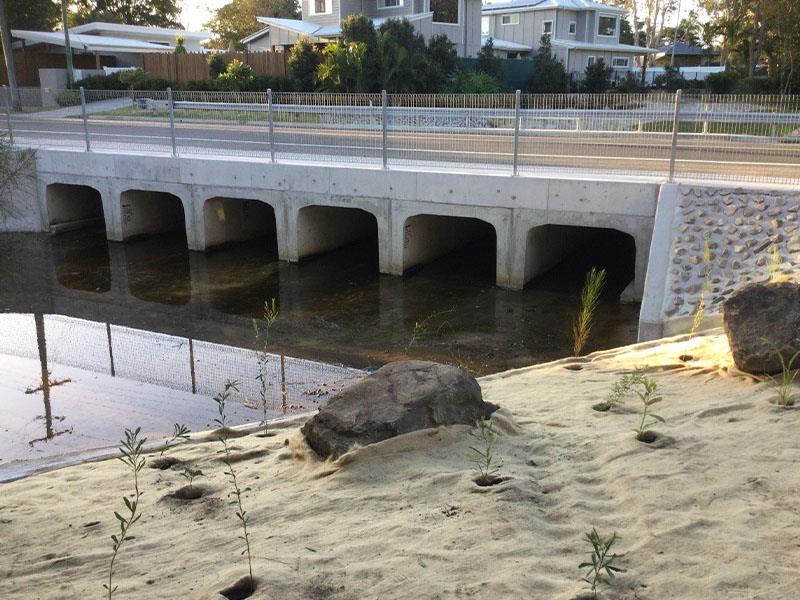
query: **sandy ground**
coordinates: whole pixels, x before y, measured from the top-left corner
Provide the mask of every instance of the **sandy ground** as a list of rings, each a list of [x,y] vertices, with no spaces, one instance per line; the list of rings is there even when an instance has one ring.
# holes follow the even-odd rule
[[[584,361],[567,360],[482,378],[485,397],[503,408],[494,418],[504,481],[494,487],[476,487],[468,449],[473,442],[464,426],[422,431],[351,452],[336,463],[321,463],[308,454],[297,432],[303,417],[281,423],[274,438],[247,436],[233,440],[240,479],[250,488],[243,501],[250,514],[258,598],[297,599],[476,598],[573,598],[582,594],[580,562],[589,556],[582,535],[594,525],[603,535],[616,530],[626,571],[602,597],[652,599],[797,598],[797,565],[800,558],[800,409],[778,409],[773,384],[756,382],[732,369],[725,337],[716,335],[644,345],[594,354]],[[120,461],[109,460],[70,467],[0,486],[0,598],[100,598],[121,494],[131,492],[130,476]],[[217,591],[246,573],[237,524],[219,457],[220,444],[200,435],[171,455],[205,471],[203,498],[188,503],[166,497],[184,484],[178,470],[144,470],[143,519],[134,526],[136,538],[120,554],[116,575],[119,598],[218,598]],[[620,374],[637,366],[648,370],[666,397],[658,411],[668,422],[657,427],[660,438],[649,446],[633,439],[638,399],[630,396],[618,411],[599,414],[590,407],[604,398]]]

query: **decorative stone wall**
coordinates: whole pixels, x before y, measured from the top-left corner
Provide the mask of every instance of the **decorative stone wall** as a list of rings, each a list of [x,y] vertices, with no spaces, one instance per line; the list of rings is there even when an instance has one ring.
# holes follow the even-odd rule
[[[721,189],[681,186],[673,218],[673,233],[667,287],[662,308],[664,321],[680,320],[685,327],[686,318],[692,319],[704,295],[706,317],[720,314],[722,301],[736,288],[748,283],[779,279],[800,280],[800,191],[759,191],[736,189]]]

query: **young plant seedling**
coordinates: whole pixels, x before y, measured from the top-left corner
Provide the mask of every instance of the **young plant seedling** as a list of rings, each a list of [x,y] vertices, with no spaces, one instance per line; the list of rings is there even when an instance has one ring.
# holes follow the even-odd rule
[[[572,328],[573,340],[573,353],[576,357],[580,355],[589,338],[594,321],[595,314],[599,304],[599,300],[606,281],[606,273],[605,269],[598,270],[595,266],[586,275],[584,286],[581,292],[581,306]]]
[[[250,593],[247,597],[255,591],[255,583],[253,577],[249,529],[248,531],[249,518],[248,513],[243,509],[242,496],[249,488],[242,489],[238,480],[236,471],[231,460],[230,449],[228,443],[227,428],[226,403],[231,394],[231,390],[238,392],[238,382],[229,380],[225,384],[223,392],[217,395],[214,399],[218,407],[219,417],[213,420],[220,426],[219,440],[223,445],[224,456],[223,461],[227,469],[225,473],[230,479],[233,489],[230,495],[234,496],[237,508],[236,515],[243,529],[243,535],[239,537],[245,542],[245,551],[242,553],[247,555],[249,574]]]
[[[630,373],[623,375],[614,385],[611,391],[604,401],[594,405],[594,409],[601,412],[612,410],[617,407],[631,390],[638,385],[644,384],[645,375],[637,369]]]
[[[615,574],[626,571],[615,563],[625,555],[611,554],[611,548],[618,538],[614,532],[609,538],[602,539],[593,526],[592,531],[585,534],[587,541],[592,545],[592,551],[590,561],[584,562],[579,565],[579,569],[588,569],[583,580],[591,586],[591,591],[595,599],[597,598],[597,589],[599,585],[611,585],[611,579],[615,578]]]
[[[198,477],[205,476],[201,469],[196,469],[187,466],[181,474],[188,482],[190,493],[193,491],[193,480]]]
[[[800,351],[798,351],[787,361],[781,352],[776,352],[781,364],[781,374],[779,378],[772,376],[769,377],[778,387],[778,404],[783,407],[787,408],[793,406],[795,402],[794,396],[795,392],[794,388],[795,382],[800,374],[800,366],[794,367],[795,363],[800,357]]]
[[[175,423],[173,435],[170,439],[166,441],[160,452],[159,458],[162,458],[166,450],[177,444],[180,441],[187,441],[189,438],[188,434],[192,431],[183,424]]]
[[[114,564],[121,549],[126,542],[135,539],[129,532],[131,527],[140,519],[139,502],[142,495],[138,483],[138,474],[144,468],[145,462],[142,449],[146,441],[146,438],[139,439],[140,427],[133,430],[125,429],[124,435],[125,439],[121,440],[119,449],[121,454],[118,458],[132,470],[134,482],[134,497],[122,496],[123,501],[127,510],[127,517],[115,511],[114,515],[119,523],[120,529],[119,533],[111,536],[113,552],[108,573],[108,582],[102,585],[108,592],[107,598],[111,599],[113,594],[117,589],[117,585],[113,585]]]
[[[497,440],[497,436],[493,429],[493,425],[491,421],[484,418],[481,418],[476,421],[476,427],[470,431],[470,435],[476,439],[476,446],[469,446],[472,453],[471,457],[478,475],[474,482],[480,486],[488,486],[493,485],[501,481],[497,474],[502,466],[502,463],[496,462],[494,455],[494,449]]]
[[[276,303],[276,299],[272,298],[264,303],[263,315],[262,320],[263,326],[254,318],[253,323],[258,350],[257,358],[258,364],[258,373],[256,378],[259,383],[259,388],[260,402],[263,413],[264,436],[268,435],[268,395],[267,391],[270,384],[268,380],[268,371],[267,367],[269,362],[268,344],[269,332],[272,326],[278,317],[279,313]]]
[[[643,405],[641,412],[642,418],[639,428],[635,429],[636,439],[645,443],[649,443],[655,440],[655,434],[651,431],[651,427],[657,422],[665,423],[665,420],[659,415],[650,412],[650,408],[657,403],[661,402],[663,398],[658,393],[656,381],[644,376],[642,383],[644,390],[637,393]]]

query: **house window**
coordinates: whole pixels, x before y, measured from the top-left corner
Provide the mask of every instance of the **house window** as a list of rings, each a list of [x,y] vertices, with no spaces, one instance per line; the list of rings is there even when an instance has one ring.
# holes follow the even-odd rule
[[[577,27],[577,23],[575,21],[571,21],[570,23],[569,21],[569,26],[568,30],[569,34],[574,35],[576,34]]]
[[[378,0],[378,8],[383,9],[394,8],[403,6],[403,0]]]
[[[546,20],[548,21],[543,21],[542,26],[542,31],[543,35],[551,35],[552,33],[553,25],[553,21],[551,20]]]
[[[501,21],[503,25],[515,25],[519,24],[519,14],[507,14],[501,16]]]
[[[326,14],[332,12],[328,5],[328,0],[310,0],[312,7],[311,15]]]
[[[459,0],[430,0],[430,9],[433,13],[433,22],[449,24],[459,24]]]
[[[613,57],[612,60],[612,67],[617,68],[629,68],[630,62],[629,57]]]
[[[594,56],[589,56],[587,61],[587,65],[590,66],[594,65],[596,61],[596,57]]]
[[[612,37],[616,35],[617,23],[617,18],[614,16],[607,16],[601,15],[598,20],[598,28],[597,32],[598,36]]]

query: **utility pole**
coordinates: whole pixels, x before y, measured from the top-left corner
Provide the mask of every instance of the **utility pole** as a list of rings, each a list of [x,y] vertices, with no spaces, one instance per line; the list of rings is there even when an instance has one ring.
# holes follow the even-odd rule
[[[69,33],[67,14],[67,0],[61,0],[62,22],[63,31],[64,31],[65,42],[66,62],[68,84],[70,88],[74,83],[74,73],[71,47]]]
[[[18,110],[20,107],[20,103],[16,79],[13,55],[12,39],[7,17],[5,4],[5,0],[0,0],[0,38],[2,42],[2,48],[4,56],[7,74],[8,84],[13,108]]]

